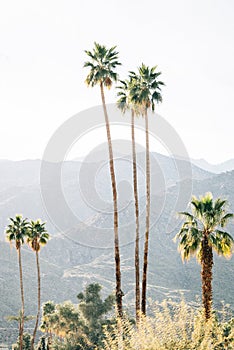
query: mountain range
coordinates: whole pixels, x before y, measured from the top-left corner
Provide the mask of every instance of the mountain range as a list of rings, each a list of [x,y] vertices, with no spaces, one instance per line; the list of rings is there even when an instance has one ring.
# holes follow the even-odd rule
[[[230,171],[234,170],[234,159],[231,159],[221,163],[217,164],[212,164],[208,162],[204,159],[192,159],[191,162],[195,165],[207,171],[218,174],[223,172]]]
[[[16,315],[20,307],[20,296],[17,259],[15,249],[4,240],[4,229],[8,223],[7,219],[17,213],[21,213],[26,217],[34,219],[39,218],[47,222],[47,228],[51,235],[51,239],[41,252],[42,292],[42,301],[52,300],[59,302],[70,300],[77,302],[76,296],[88,283],[97,282],[103,286],[103,294],[106,295],[114,290],[114,270],[111,190],[108,163],[99,159],[96,163],[87,163],[76,161],[65,162],[64,164],[46,164],[46,182],[39,176],[43,165],[41,160],[15,162],[7,161],[0,161],[0,230],[1,234],[0,249],[0,307],[1,313],[0,328],[10,328],[5,319],[6,315]],[[197,304],[196,296],[201,295],[200,267],[194,259],[187,263],[183,264],[172,239],[179,228],[180,222],[176,217],[177,211],[186,209],[192,194],[200,195],[210,191],[213,195],[228,198],[230,205],[230,210],[234,211],[234,170],[219,174],[215,174],[183,160],[177,160],[157,154],[151,154],[151,180],[152,184],[151,213],[151,227],[149,261],[148,297],[158,301],[167,298],[179,299],[182,294],[189,303]],[[116,176],[118,184],[120,219],[119,225],[120,237],[121,265],[125,307],[132,309],[134,297],[134,206],[131,179],[131,164],[129,156],[124,156],[116,160]],[[222,300],[234,307],[234,281],[231,277],[233,273],[234,259],[228,261],[215,256],[213,292],[215,305],[220,306]],[[36,279],[35,256],[26,245],[22,250],[26,305],[26,314],[36,314]],[[140,197],[140,244],[142,253],[144,230],[144,180],[144,154],[137,154],[139,177],[138,181]],[[56,180],[52,175],[60,173],[59,184],[70,212],[62,211],[64,203],[59,203],[59,198],[56,194]],[[233,224],[228,228],[233,232]]]

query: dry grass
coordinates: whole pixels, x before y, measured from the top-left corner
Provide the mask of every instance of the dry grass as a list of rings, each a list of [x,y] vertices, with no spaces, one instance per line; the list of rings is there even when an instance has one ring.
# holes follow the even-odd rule
[[[105,350],[196,350],[205,350],[234,349],[234,326],[232,321],[227,322],[224,318],[227,313],[223,313],[222,321],[218,321],[214,313],[209,322],[205,322],[203,315],[200,311],[187,306],[183,300],[180,304],[172,302],[165,302],[154,306],[154,315],[149,317],[141,317],[141,321],[138,328],[126,319],[123,323],[122,337],[120,338],[116,329],[114,328],[110,331],[106,331]]]

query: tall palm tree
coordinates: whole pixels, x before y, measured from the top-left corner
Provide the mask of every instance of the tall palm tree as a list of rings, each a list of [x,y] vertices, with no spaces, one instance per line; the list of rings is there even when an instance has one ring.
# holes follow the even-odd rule
[[[90,59],[91,60],[84,63],[84,67],[91,69],[86,79],[87,85],[93,87],[96,85],[100,86],[101,97],[105,120],[109,155],[109,165],[111,178],[114,213],[114,236],[115,258],[116,289],[116,296],[117,312],[120,317],[122,317],[122,301],[123,293],[121,289],[121,281],[120,258],[119,246],[118,223],[117,191],[113,156],[112,141],[111,137],[109,120],[105,100],[104,87],[111,88],[113,82],[117,82],[117,74],[115,71],[116,67],[121,64],[118,61],[118,53],[115,46],[108,49],[106,47],[95,42],[93,51],[85,51]]]
[[[217,252],[218,255],[221,255],[227,258],[231,256],[234,241],[231,235],[223,229],[234,216],[234,214],[227,212],[227,201],[224,199],[218,198],[214,201],[211,193],[208,193],[198,198],[194,196],[191,201],[192,213],[184,212],[179,213],[186,219],[175,238],[180,240],[178,247],[183,260],[189,260],[191,256],[197,255],[196,256],[201,265],[202,293],[202,299],[206,320],[210,319],[212,304],[212,277],[213,255],[213,250]]]
[[[119,98],[117,102],[118,108],[124,113],[130,109],[131,111],[131,125],[132,147],[133,174],[134,195],[135,207],[135,225],[136,229],[135,240],[135,302],[136,322],[138,323],[139,319],[140,309],[140,280],[139,257],[139,204],[138,197],[137,174],[136,154],[135,137],[135,115],[139,115],[137,106],[131,101],[130,93],[132,80],[130,75],[130,80],[120,81],[120,85],[117,87],[118,91],[117,95]]]
[[[130,94],[132,100],[137,106],[145,120],[146,153],[146,219],[145,232],[144,255],[143,265],[142,284],[141,310],[144,315],[146,314],[146,302],[147,280],[148,256],[149,245],[150,217],[150,164],[149,141],[148,115],[148,111],[151,110],[154,112],[155,108],[155,102],[157,103],[162,102],[161,88],[164,84],[163,82],[158,80],[158,78],[161,74],[161,72],[156,72],[157,66],[150,68],[143,63],[138,69],[138,74],[130,71],[132,82],[132,86]]]
[[[39,220],[35,221],[31,221],[29,225],[27,241],[30,246],[32,249],[36,254],[37,275],[38,285],[38,308],[35,325],[31,342],[31,349],[33,350],[39,321],[40,314],[41,300],[41,284],[40,269],[39,256],[39,252],[42,246],[46,245],[49,238],[49,235],[45,227],[45,223],[43,223]]]
[[[19,331],[20,350],[22,350],[23,346],[23,333],[24,329],[25,311],[24,295],[23,280],[22,262],[21,255],[21,247],[24,243],[25,237],[27,236],[28,228],[28,223],[27,219],[22,219],[24,218],[20,215],[16,215],[16,217],[14,218],[10,218],[10,223],[7,227],[5,232],[6,234],[6,238],[10,243],[15,242],[15,246],[18,254],[18,259],[19,269],[20,279],[21,301],[21,312],[20,312],[22,319],[20,324]]]

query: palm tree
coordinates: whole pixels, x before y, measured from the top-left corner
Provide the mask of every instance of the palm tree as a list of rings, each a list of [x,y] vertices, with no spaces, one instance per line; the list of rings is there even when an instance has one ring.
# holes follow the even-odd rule
[[[139,319],[140,309],[140,280],[139,257],[139,204],[138,197],[137,174],[136,156],[135,135],[135,117],[138,113],[137,106],[132,102],[130,97],[131,83],[131,75],[130,80],[120,81],[120,85],[116,88],[119,90],[117,94],[119,98],[117,102],[118,107],[124,114],[129,108],[131,111],[131,124],[132,146],[133,173],[134,196],[135,204],[135,225],[136,229],[135,240],[135,302],[136,322],[138,323]]]
[[[121,282],[120,259],[119,246],[118,223],[118,217],[117,194],[113,154],[109,120],[106,105],[104,91],[104,87],[111,88],[113,81],[117,82],[117,73],[114,71],[119,64],[118,59],[118,53],[115,46],[109,49],[95,42],[93,51],[85,51],[90,59],[91,60],[84,63],[84,67],[91,69],[86,79],[87,85],[93,87],[96,85],[100,85],[101,97],[105,120],[109,155],[109,163],[112,187],[113,202],[114,210],[114,236],[116,280],[116,296],[117,312],[120,317],[122,317],[122,299],[123,293],[121,289]]]
[[[23,320],[22,314],[22,310],[19,310],[19,314],[16,316],[11,315],[6,317],[6,318],[8,322],[17,321],[19,326],[19,333],[22,326],[22,318]],[[27,316],[24,315],[24,323],[30,321],[34,319],[35,317],[31,315]]]
[[[227,258],[231,256],[234,241],[231,235],[223,229],[234,215],[234,214],[227,212],[227,201],[224,199],[218,198],[214,201],[211,193],[208,193],[198,198],[194,196],[191,201],[192,213],[184,212],[179,213],[186,219],[175,238],[180,240],[178,247],[183,260],[189,260],[191,256],[196,255],[197,259],[201,265],[202,293],[202,299],[206,320],[210,319],[212,303],[212,277],[213,255],[213,249],[217,254]]]
[[[36,221],[31,221],[29,226],[28,233],[27,241],[30,246],[32,249],[36,254],[37,275],[38,283],[38,308],[35,325],[31,342],[31,349],[33,350],[39,321],[40,314],[41,300],[41,285],[40,272],[39,255],[40,247],[46,245],[49,238],[49,235],[45,227],[45,223],[43,223],[39,220]]]
[[[46,332],[50,339],[51,339],[52,335],[52,329],[51,324],[52,324],[51,320],[56,313],[56,304],[52,301],[48,301],[42,305],[42,317],[41,322],[40,329],[42,332]]]
[[[143,63],[138,69],[138,74],[130,71],[132,82],[132,86],[130,94],[132,100],[141,112],[141,113],[145,120],[146,151],[146,221],[145,234],[144,253],[143,268],[142,283],[142,287],[141,310],[144,315],[146,314],[146,301],[147,279],[148,257],[149,244],[150,216],[150,164],[149,141],[148,118],[148,110],[151,109],[154,113],[155,107],[155,102],[157,103],[162,102],[161,86],[165,84],[157,79],[161,74],[161,72],[156,72],[157,66],[150,68]]]
[[[15,219],[14,217],[9,219],[11,223],[7,226],[6,231],[5,230],[7,240],[11,243],[13,241],[15,242],[15,246],[18,254],[18,259],[19,269],[20,279],[21,301],[21,312],[22,320],[20,326],[19,332],[20,350],[22,350],[23,346],[23,333],[24,329],[25,309],[24,298],[23,277],[22,265],[21,252],[21,247],[24,243],[24,240],[27,235],[28,229],[28,223],[27,219],[22,219],[24,218],[20,215],[16,215]]]

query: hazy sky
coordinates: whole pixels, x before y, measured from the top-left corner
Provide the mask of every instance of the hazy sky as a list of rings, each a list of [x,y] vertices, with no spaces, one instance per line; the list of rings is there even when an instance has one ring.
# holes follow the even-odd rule
[[[211,162],[220,162],[234,157],[234,101],[234,2],[230,0],[170,0],[120,1],[104,0],[95,1],[61,0],[7,0],[0,2],[0,113],[1,117],[0,140],[0,158],[18,159],[33,158],[41,158],[45,147],[51,135],[64,121],[83,109],[100,104],[99,89],[88,89],[84,83],[86,72],[82,67],[85,59],[84,49],[92,49],[94,41],[110,45],[117,45],[123,65],[119,72],[123,78],[129,69],[134,70],[143,61],[148,65],[158,65],[166,85],[163,94],[163,104],[158,107],[158,112],[171,123],[181,136],[191,157],[196,158],[204,158]],[[114,102],[115,96],[113,91],[107,94],[107,102]]]

